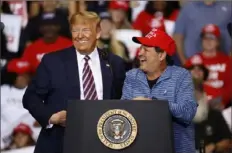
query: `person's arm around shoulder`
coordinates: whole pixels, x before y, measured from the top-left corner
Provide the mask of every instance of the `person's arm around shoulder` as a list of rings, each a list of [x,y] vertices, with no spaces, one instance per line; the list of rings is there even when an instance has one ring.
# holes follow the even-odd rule
[[[113,69],[114,88],[115,92],[113,97],[115,98],[113,99],[120,99],[122,94],[122,89],[125,78],[126,71],[125,70],[125,63],[123,59],[118,56],[114,55],[111,54],[112,58],[111,56],[112,71]]]
[[[173,102],[169,102],[169,104],[170,110],[174,118],[179,122],[189,125],[192,121],[195,115],[197,110],[197,106],[198,106],[194,96],[194,90],[191,74],[186,70],[184,70],[182,74],[180,76],[179,80],[176,85],[177,89],[175,97],[175,101],[172,103]]]
[[[52,128],[51,124],[56,124],[56,122],[55,123],[53,118],[50,117],[54,116],[53,112],[49,110],[44,101],[47,97],[51,91],[51,80],[48,67],[50,59],[49,60],[49,55],[45,55],[42,59],[41,63],[40,64],[37,69],[37,71],[34,77],[31,82],[28,86],[23,97],[23,107],[28,110],[33,117],[37,120],[42,127],[47,128]],[[55,117],[56,121],[61,118],[59,116],[58,118],[56,114]]]
[[[123,86],[122,91],[122,95],[121,100],[130,100],[134,97],[132,97],[133,89],[133,84],[134,80],[132,75],[131,72],[132,71],[128,71],[126,74],[126,76]]]

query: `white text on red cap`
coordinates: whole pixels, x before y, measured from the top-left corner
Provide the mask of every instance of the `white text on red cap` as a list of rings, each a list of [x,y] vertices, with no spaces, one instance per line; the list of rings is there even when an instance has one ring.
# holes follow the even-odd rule
[[[149,38],[149,39],[153,37],[156,37],[156,33],[157,29],[152,29],[145,37]]]
[[[17,62],[17,67],[22,68],[22,67],[26,67],[30,64],[27,62]]]
[[[118,4],[126,7],[127,5],[127,3],[123,1],[117,1]]]

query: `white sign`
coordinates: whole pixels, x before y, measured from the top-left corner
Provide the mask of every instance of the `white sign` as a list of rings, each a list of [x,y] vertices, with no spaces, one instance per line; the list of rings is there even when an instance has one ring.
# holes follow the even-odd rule
[[[167,34],[172,37],[174,32],[175,24],[175,22],[170,20],[164,20],[165,29]]]
[[[21,27],[22,17],[18,15],[1,14],[1,22],[3,22],[5,26],[4,31],[5,34],[7,38],[7,48],[10,52],[14,52],[14,53],[18,52],[20,36],[21,32]]]
[[[27,5],[25,0],[13,0],[15,1],[10,1],[8,2],[11,10],[13,13],[13,14],[18,15],[20,15],[22,18],[22,27],[25,27],[27,25],[28,21]]]

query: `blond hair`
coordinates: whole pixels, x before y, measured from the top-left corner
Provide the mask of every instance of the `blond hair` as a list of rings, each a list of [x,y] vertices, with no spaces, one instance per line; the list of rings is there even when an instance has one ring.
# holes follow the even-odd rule
[[[85,24],[87,21],[87,23],[91,23],[95,25],[96,25],[97,28],[100,28],[100,17],[94,12],[89,11],[86,11],[82,12],[78,12],[72,15],[69,22],[71,26],[72,25],[76,23],[80,23],[80,22]]]
[[[129,60],[126,55],[126,51],[123,45],[113,36],[111,36],[111,40],[109,46],[109,52],[110,50],[113,54],[117,55],[126,61],[130,61]],[[104,43],[100,40],[98,40],[97,45],[99,49],[100,47],[100,49],[104,48]]]

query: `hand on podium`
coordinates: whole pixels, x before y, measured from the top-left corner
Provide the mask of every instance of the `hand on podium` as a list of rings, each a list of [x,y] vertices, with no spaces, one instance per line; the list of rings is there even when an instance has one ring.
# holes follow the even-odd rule
[[[143,97],[141,96],[137,97],[132,99],[135,100],[151,100],[153,99]]]
[[[58,112],[52,115],[49,121],[50,124],[55,124],[60,125],[64,127],[65,127],[66,123],[66,118],[67,112],[63,110],[63,111]]]

